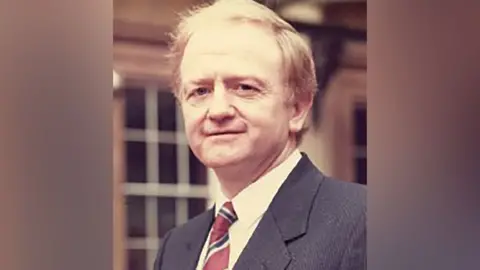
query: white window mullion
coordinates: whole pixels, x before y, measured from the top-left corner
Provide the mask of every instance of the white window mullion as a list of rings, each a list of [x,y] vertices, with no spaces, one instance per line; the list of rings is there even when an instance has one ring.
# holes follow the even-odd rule
[[[187,144],[179,143],[176,146],[177,166],[178,186],[179,190],[182,186],[190,186],[189,147]],[[176,225],[180,225],[188,221],[188,198],[176,198]],[[182,141],[183,137],[185,137],[183,131],[183,121],[182,117],[181,110],[177,105],[176,108],[176,138],[178,142]]]
[[[210,195],[209,187],[203,185],[201,186],[196,186],[180,184],[150,183],[125,183],[123,187],[125,196],[147,196],[160,197],[197,198],[203,198],[208,199]]]
[[[128,249],[143,250],[152,250],[157,251],[159,246],[160,242],[158,238],[129,238],[126,244],[128,248]]]
[[[147,183],[159,183],[159,155],[158,151],[159,147],[157,137],[156,139],[156,134],[158,134],[158,112],[157,91],[155,87],[148,87],[146,90],[146,135],[145,137],[147,145]],[[157,197],[151,196],[146,196],[146,217],[147,235],[146,239],[155,239],[159,238],[158,233],[158,222],[159,224]],[[152,265],[155,259],[156,253],[151,250],[147,250],[146,260],[147,265]]]
[[[145,130],[128,128],[129,129],[125,129],[125,140],[133,142],[144,142],[148,139],[150,142],[185,145],[188,146],[188,142],[185,135],[181,132],[161,131],[150,130],[146,131]]]

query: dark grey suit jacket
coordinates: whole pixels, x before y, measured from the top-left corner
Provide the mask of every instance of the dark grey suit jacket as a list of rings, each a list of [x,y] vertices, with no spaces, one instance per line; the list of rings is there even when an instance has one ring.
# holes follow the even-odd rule
[[[366,269],[366,191],[364,187],[356,184],[331,179],[325,176],[314,166],[306,155],[302,153],[302,158],[281,187],[261,220],[257,228],[234,266],[234,270],[252,269],[291,270],[361,270]],[[210,210],[194,218],[187,223],[168,232],[158,253],[154,268],[156,270],[194,270],[214,217],[214,209]]]

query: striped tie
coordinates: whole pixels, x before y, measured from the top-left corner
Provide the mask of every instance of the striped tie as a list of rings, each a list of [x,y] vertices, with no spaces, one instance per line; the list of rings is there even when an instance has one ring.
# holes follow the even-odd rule
[[[226,202],[220,210],[214,222],[210,235],[209,245],[203,270],[221,270],[228,269],[229,257],[229,237],[228,232],[229,228],[237,219],[237,217],[231,202]]]

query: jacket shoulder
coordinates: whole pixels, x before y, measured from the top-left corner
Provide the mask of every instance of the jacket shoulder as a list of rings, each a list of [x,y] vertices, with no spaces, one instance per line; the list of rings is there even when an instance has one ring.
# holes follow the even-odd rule
[[[339,218],[357,219],[360,216],[366,214],[367,194],[367,190],[366,186],[356,183],[349,182],[325,176],[323,176],[323,180],[320,186],[315,201],[316,207],[313,208],[320,210],[325,213],[333,214]]]

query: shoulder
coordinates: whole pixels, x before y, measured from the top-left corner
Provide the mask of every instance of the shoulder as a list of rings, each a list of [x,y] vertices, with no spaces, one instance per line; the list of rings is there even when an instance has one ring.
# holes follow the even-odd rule
[[[323,211],[336,210],[342,208],[348,211],[361,212],[366,212],[366,195],[367,193],[366,186],[356,183],[345,181],[328,176],[312,163],[305,153],[302,158],[290,175],[291,179],[291,184],[285,185],[294,189],[298,192],[300,196],[314,196],[314,204],[321,206]],[[294,186],[300,186],[303,188],[295,188]],[[315,189],[314,193],[311,189]],[[311,203],[306,201],[305,201],[305,203]]]
[[[329,177],[323,175],[323,180],[319,188],[316,198],[316,204],[324,210],[328,210],[329,209],[339,211],[338,215],[352,216],[352,215],[356,216],[361,215],[366,213],[367,191],[366,186]]]
[[[359,210],[366,209],[366,202],[367,190],[366,186],[357,183],[349,182],[325,176],[323,176],[324,179],[320,185],[317,199],[324,200],[329,200],[334,201],[349,208],[354,208]]]
[[[185,253],[185,247],[190,247],[191,245],[202,244],[208,231],[213,213],[213,209],[211,209],[191,219],[185,223],[171,229],[163,236],[157,255],[155,263],[155,270],[162,269],[162,266],[167,265],[178,265],[177,258]]]
[[[367,206],[367,190],[366,186],[321,175],[322,180],[317,192],[315,199],[312,206],[311,215],[312,221],[317,222],[321,221],[334,227],[339,231],[346,230],[350,230],[354,227],[360,226],[365,227],[366,212]]]

